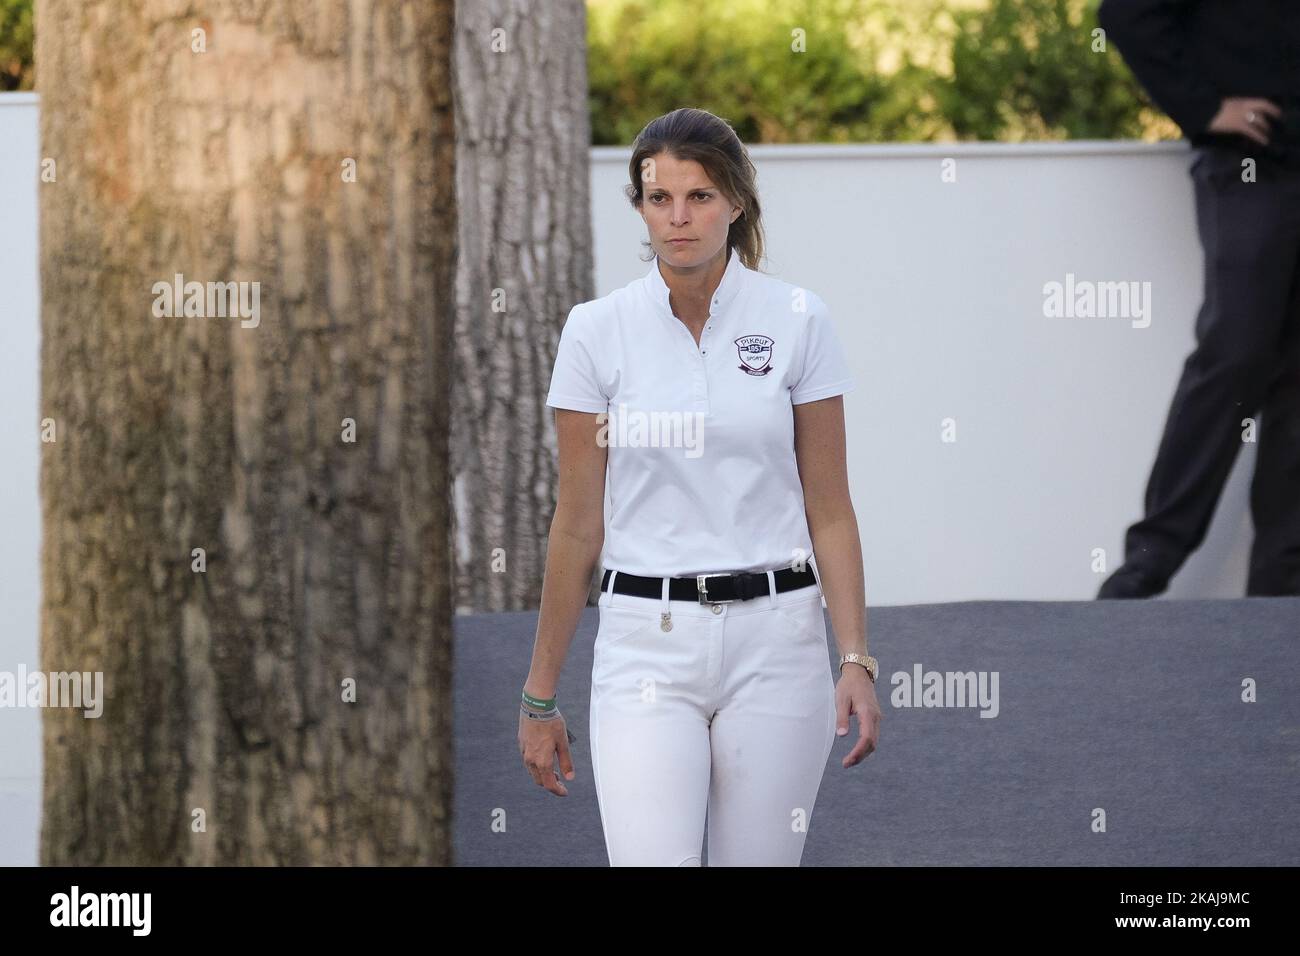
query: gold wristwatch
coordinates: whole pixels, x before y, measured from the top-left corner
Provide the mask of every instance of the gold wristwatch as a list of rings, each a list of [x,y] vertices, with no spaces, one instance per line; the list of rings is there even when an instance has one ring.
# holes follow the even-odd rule
[[[844,664],[850,662],[857,663],[865,667],[873,683],[875,682],[878,670],[878,663],[876,659],[869,655],[863,655],[855,653],[849,653],[841,656],[840,661],[840,670],[841,674]]]

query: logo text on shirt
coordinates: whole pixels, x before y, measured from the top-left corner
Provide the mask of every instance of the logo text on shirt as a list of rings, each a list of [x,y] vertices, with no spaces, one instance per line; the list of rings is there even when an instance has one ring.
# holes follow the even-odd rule
[[[738,367],[743,371],[752,375],[765,375],[772,371],[770,362],[774,340],[765,335],[754,334],[740,337],[735,341],[742,364]]]

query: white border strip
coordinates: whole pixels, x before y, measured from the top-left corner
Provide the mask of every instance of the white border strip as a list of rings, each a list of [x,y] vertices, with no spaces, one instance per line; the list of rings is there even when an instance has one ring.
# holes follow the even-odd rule
[[[1190,145],[1186,140],[1150,142],[1135,140],[1067,140],[1018,142],[977,141],[913,143],[787,144],[756,144],[748,146],[749,152],[757,157],[776,159],[852,159],[931,158],[937,155],[987,156],[1010,157],[1097,155],[1142,155],[1177,154],[1189,151]],[[626,163],[630,157],[630,146],[591,146],[591,161]],[[0,106],[22,106],[39,105],[39,94],[35,91],[0,93]]]

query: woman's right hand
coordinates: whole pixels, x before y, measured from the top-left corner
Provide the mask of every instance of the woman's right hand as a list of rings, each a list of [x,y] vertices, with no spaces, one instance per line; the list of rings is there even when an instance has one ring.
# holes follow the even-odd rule
[[[528,717],[521,712],[519,716],[519,745],[526,769],[538,785],[560,796],[567,796],[567,791],[560,779],[560,773],[555,770],[555,761],[558,754],[560,770],[568,780],[574,779],[575,775],[569,744],[566,724],[562,715],[552,720],[539,720]]]

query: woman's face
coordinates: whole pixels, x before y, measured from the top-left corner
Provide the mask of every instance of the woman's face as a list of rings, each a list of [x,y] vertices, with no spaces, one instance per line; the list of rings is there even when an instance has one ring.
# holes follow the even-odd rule
[[[665,263],[681,267],[698,265],[708,261],[725,248],[729,226],[742,212],[710,180],[703,166],[695,160],[680,160],[663,151],[643,163],[642,200],[639,210],[647,226],[649,239],[654,250]],[[680,238],[688,241],[673,242]]]

